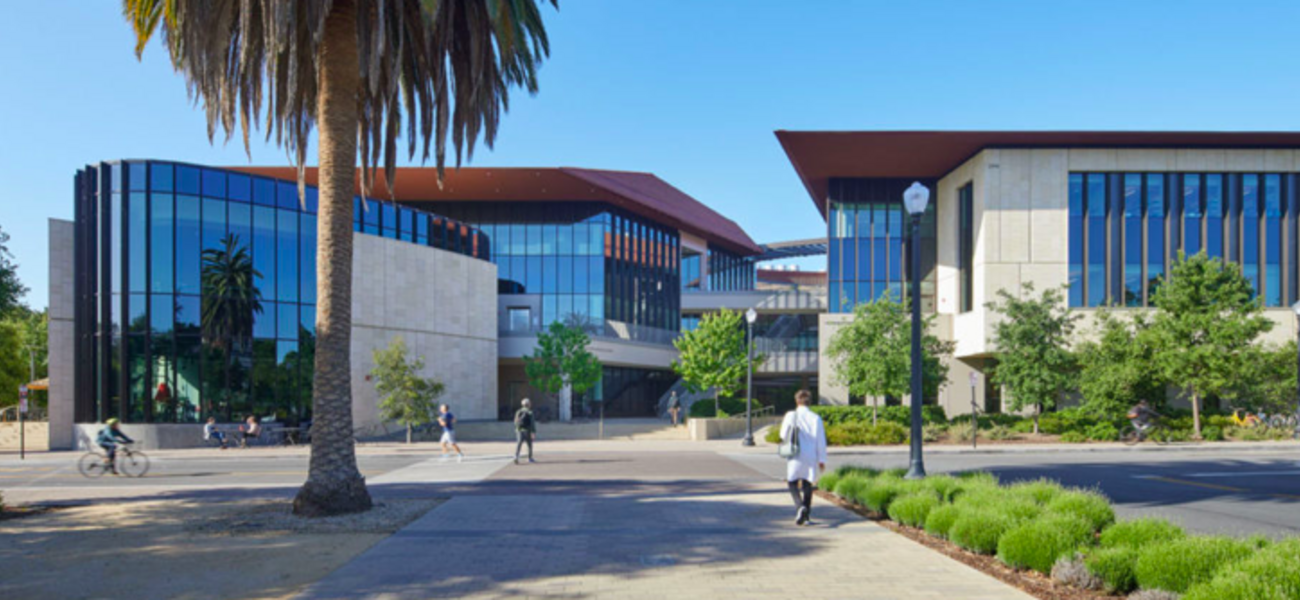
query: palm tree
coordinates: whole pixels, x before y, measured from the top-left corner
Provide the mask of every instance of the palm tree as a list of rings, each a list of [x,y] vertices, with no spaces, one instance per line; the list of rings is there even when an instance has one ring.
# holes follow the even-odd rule
[[[262,275],[254,267],[247,247],[240,244],[238,236],[230,234],[223,239],[220,247],[203,250],[201,270],[203,297],[200,319],[204,336],[212,348],[222,352],[225,375],[225,392],[229,396],[233,366],[232,356],[235,350],[247,352],[251,343],[254,315],[262,312],[261,293],[254,281]]]
[[[266,92],[265,123],[267,131],[296,158],[301,193],[310,131],[319,123],[319,221],[317,271],[317,343],[314,373],[312,448],[308,478],[294,500],[294,512],[303,515],[324,515],[367,510],[372,502],[356,464],[351,418],[350,359],[352,238],[352,198],[356,190],[358,150],[362,161],[360,192],[369,194],[377,164],[382,160],[389,191],[393,189],[398,139],[406,134],[408,158],[414,159],[418,138],[422,139],[422,160],[428,160],[433,140],[435,161],[441,177],[450,133],[458,167],[464,150],[470,160],[479,135],[491,148],[511,87],[522,86],[532,94],[537,88],[536,70],[549,48],[537,0],[123,0],[125,17],[134,29],[138,57],[160,24],[174,67],[185,75],[190,92],[206,109],[210,140],[220,125],[228,140],[239,127],[247,150],[250,128],[263,125],[263,88]]]

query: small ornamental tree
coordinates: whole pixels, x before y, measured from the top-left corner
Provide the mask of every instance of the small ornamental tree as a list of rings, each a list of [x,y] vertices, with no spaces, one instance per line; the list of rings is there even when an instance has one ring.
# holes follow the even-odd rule
[[[835,377],[852,395],[872,398],[873,424],[877,421],[878,400],[882,397],[901,398],[910,391],[910,365],[911,321],[906,306],[883,295],[880,299],[856,305],[852,320],[832,336],[826,354],[833,360]],[[940,357],[952,354],[954,343],[941,341],[930,332],[934,319],[933,314],[924,320],[922,341],[923,359],[923,388],[925,397],[935,397],[947,382],[948,367]]]
[[[742,387],[747,368],[745,336],[746,332],[742,314],[723,308],[720,312],[704,314],[697,328],[682,335],[673,342],[679,353],[679,359],[673,362],[672,367],[682,378],[689,392],[698,393],[713,388],[716,414],[720,414],[719,397],[733,397]],[[756,368],[761,362],[761,357],[755,355],[754,362]]]
[[[1054,407],[1061,396],[1073,388],[1075,361],[1067,346],[1078,318],[1068,310],[1059,289],[1048,289],[1035,297],[1032,284],[1025,283],[1019,298],[1002,289],[998,291],[999,301],[988,303],[987,308],[1003,317],[995,324],[992,341],[998,362],[992,380],[1009,393],[1009,406],[1014,412],[1034,407],[1034,434],[1038,433],[1039,417],[1043,411]]]
[[[18,265],[12,261],[13,257],[8,248],[9,235],[0,228],[0,317],[21,306],[20,301],[29,289],[21,283],[18,277],[17,270]]]
[[[374,366],[370,372],[376,383],[376,389],[380,397],[379,408],[382,418],[394,421],[405,426],[407,444],[412,443],[412,428],[431,423],[437,413],[436,399],[444,393],[445,385],[435,378],[425,378],[420,375],[425,366],[423,357],[408,359],[408,350],[403,338],[398,335],[385,349],[373,351]]]
[[[1243,361],[1251,354],[1251,345],[1259,336],[1272,328],[1273,323],[1261,314],[1262,308],[1249,281],[1242,274],[1239,265],[1208,257],[1202,252],[1188,258],[1180,252],[1166,282],[1157,289],[1152,299],[1156,309],[1150,331],[1156,349],[1154,357],[1157,366],[1171,384],[1187,390],[1191,396],[1194,438],[1201,437],[1201,402],[1208,395],[1219,395],[1230,391],[1242,374]]]
[[[552,395],[561,394],[561,418],[567,418],[568,413],[564,404],[571,400],[571,393],[581,394],[592,388],[600,381],[602,370],[599,361],[588,349],[591,342],[589,335],[581,328],[554,321],[547,331],[538,335],[536,352],[525,357],[525,371],[533,387]]]
[[[1279,346],[1266,346],[1252,345],[1243,352],[1240,371],[1233,384],[1220,395],[1235,405],[1270,414],[1295,412],[1297,403],[1297,349],[1295,340]]]
[[[1122,417],[1136,401],[1145,399],[1157,406],[1162,405],[1166,395],[1167,383],[1154,361],[1154,347],[1150,333],[1150,316],[1141,312],[1130,312],[1122,316],[1104,308],[1096,313],[1097,337],[1079,345],[1077,354],[1080,367],[1079,388],[1083,397],[1082,408],[1096,417],[1112,420]]]

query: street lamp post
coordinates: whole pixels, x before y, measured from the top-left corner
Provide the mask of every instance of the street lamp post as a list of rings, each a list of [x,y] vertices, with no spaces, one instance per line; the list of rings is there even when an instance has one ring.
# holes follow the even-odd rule
[[[930,191],[919,182],[915,182],[905,190],[903,197],[904,206],[911,218],[909,276],[911,282],[909,298],[911,309],[911,414],[910,466],[905,478],[916,479],[925,477],[922,450],[922,404],[923,392],[922,363],[923,359],[921,342],[922,328],[920,301],[920,265],[921,253],[919,240],[920,236],[920,222],[928,204]]]
[[[754,446],[752,415],[753,396],[752,392],[753,372],[753,326],[757,318],[757,314],[754,308],[750,307],[745,314],[747,325],[747,388],[746,411],[746,434],[742,442],[742,446]]]

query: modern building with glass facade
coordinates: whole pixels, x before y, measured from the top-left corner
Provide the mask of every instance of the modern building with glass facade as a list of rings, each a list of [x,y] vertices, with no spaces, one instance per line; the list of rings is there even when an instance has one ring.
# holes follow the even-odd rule
[[[818,210],[827,218],[829,305],[818,329],[822,348],[858,302],[884,294],[907,294],[906,239],[906,219],[901,210],[903,188],[918,180],[933,192],[922,225],[922,310],[935,316],[939,336],[957,342],[948,385],[935,399],[953,413],[969,412],[972,401],[989,411],[1000,410],[1000,392],[987,381],[993,362],[990,340],[995,317],[985,307],[1001,289],[1016,292],[1026,282],[1040,289],[1068,285],[1067,305],[1087,313],[1102,305],[1140,309],[1149,305],[1153,292],[1178,255],[1202,252],[1240,265],[1275,326],[1267,341],[1286,342],[1296,330],[1296,316],[1287,308],[1300,297],[1300,262],[1296,250],[1300,232],[1300,133],[871,131],[859,132],[777,132],[777,136]],[[832,403],[855,401],[832,378],[833,365],[822,359],[818,365],[821,401]]]
[[[401,334],[448,386],[462,420],[509,418],[521,399],[529,396],[549,418],[580,418],[600,400],[607,416],[652,416],[676,378],[669,367],[676,354],[671,344],[682,328],[683,253],[698,257],[692,271],[702,289],[752,290],[755,256],[762,251],[739,227],[651,174],[577,169],[464,169],[449,172],[441,188],[432,169],[400,169],[391,201],[354,199],[353,417],[362,429],[378,422],[372,383],[366,383],[371,352]],[[75,223],[52,223],[51,257],[66,249],[73,258],[50,284],[70,288],[66,320],[72,325],[68,342],[67,421],[90,424],[115,416],[161,445],[188,445],[165,427],[199,423],[210,417],[227,424],[251,415],[292,426],[310,421],[316,285],[316,173],[309,169],[305,196],[300,201],[293,168],[217,168],[150,160],[123,160],[88,166],[76,174]],[[533,350],[537,334],[555,322],[578,324],[590,333],[605,370],[601,385],[564,407],[528,386],[521,359]],[[52,288],[52,315],[60,313]],[[391,198],[382,186],[374,196]]]

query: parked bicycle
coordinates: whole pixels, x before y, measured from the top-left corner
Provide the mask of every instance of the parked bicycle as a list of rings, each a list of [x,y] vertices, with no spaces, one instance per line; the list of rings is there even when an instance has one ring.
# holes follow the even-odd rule
[[[1123,427],[1120,433],[1120,440],[1127,445],[1133,445],[1149,439],[1159,445],[1165,445],[1168,441],[1168,430],[1161,421],[1155,421],[1145,426],[1138,426],[1130,422]]]
[[[120,444],[116,449],[117,460],[116,469],[117,473],[131,477],[142,477],[147,473],[150,467],[149,458],[142,451],[134,450],[127,444]],[[81,474],[88,478],[97,478],[113,470],[105,453],[101,451],[92,450],[85,453],[78,461],[78,468]]]
[[[1300,430],[1300,409],[1293,413],[1281,413],[1273,415],[1268,418],[1268,425],[1272,428],[1293,431]]]

